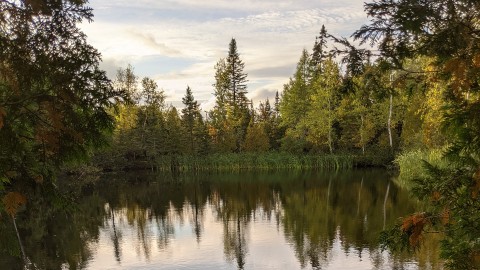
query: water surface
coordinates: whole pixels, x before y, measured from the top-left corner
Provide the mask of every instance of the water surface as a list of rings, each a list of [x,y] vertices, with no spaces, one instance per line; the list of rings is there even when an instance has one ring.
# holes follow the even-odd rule
[[[143,173],[112,175],[90,182],[86,180],[72,188],[72,194],[82,199],[72,215],[55,211],[39,202],[20,215],[18,221],[27,256],[38,269],[440,269],[437,246],[429,242],[416,254],[393,254],[379,248],[378,238],[379,232],[395,223],[399,218],[421,207],[411,199],[408,192],[397,187],[385,171],[352,170],[345,172],[291,172],[224,174],[204,174],[192,176]],[[0,259],[0,269],[21,269],[21,260],[3,255]],[[81,193],[75,193],[74,189],[81,189]]]

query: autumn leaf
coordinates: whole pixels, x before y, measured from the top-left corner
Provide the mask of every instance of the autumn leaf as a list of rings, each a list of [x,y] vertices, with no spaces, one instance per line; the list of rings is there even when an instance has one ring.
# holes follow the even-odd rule
[[[2,201],[4,205],[5,210],[9,215],[13,216],[17,213],[19,208],[24,205],[26,204],[26,197],[23,195],[17,192],[9,192],[3,197]]]
[[[401,227],[402,232],[407,234],[409,237],[409,242],[412,247],[417,247],[419,244],[421,239],[421,235],[423,231],[424,226],[429,222],[425,214],[423,213],[418,213],[403,219],[403,221]]]

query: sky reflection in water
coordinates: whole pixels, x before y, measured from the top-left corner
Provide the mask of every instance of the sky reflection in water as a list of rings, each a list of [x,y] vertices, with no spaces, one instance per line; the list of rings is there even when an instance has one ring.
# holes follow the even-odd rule
[[[76,221],[83,248],[70,248],[67,243],[50,247],[54,249],[66,245],[71,252],[63,257],[37,259],[34,255],[28,255],[41,268],[52,269],[52,265],[69,265],[71,269],[440,269],[437,257],[438,247],[427,241],[424,248],[417,254],[393,254],[381,251],[378,245],[378,234],[385,227],[392,225],[399,217],[415,211],[419,206],[410,199],[406,191],[399,189],[384,171],[351,171],[347,172],[308,172],[250,173],[239,175],[223,174],[172,177],[158,174],[111,176],[84,188],[85,197],[80,208],[96,206],[97,229],[81,229],[94,225],[85,220]],[[58,224],[49,231],[63,231],[62,226]],[[27,254],[38,253],[27,249]]]

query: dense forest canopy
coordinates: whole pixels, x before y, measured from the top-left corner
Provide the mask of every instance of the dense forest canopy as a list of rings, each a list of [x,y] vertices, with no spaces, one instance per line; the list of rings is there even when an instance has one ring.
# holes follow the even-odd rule
[[[374,156],[387,165],[399,154],[418,150],[444,152],[443,160],[449,165],[441,167],[425,162],[427,173],[413,183],[413,192],[429,203],[425,212],[414,214],[383,236],[384,243],[391,247],[401,244],[417,247],[426,230],[445,233],[442,255],[450,268],[473,269],[480,264],[480,203],[478,197],[480,190],[480,103],[479,95],[480,61],[480,3],[472,0],[444,0],[432,1],[410,0],[379,0],[364,5],[371,22],[352,34],[353,39],[376,48],[373,52],[364,48],[359,48],[349,39],[332,35],[322,26],[310,52],[307,48],[301,52],[295,72],[274,99],[261,101],[257,107],[247,98],[248,78],[241,55],[241,45],[232,37],[227,55],[216,62],[213,88],[215,107],[204,114],[194,96],[195,85],[187,86],[181,111],[165,103],[165,94],[152,78],[138,78],[132,66],[119,69],[112,83],[99,68],[100,54],[86,42],[86,37],[77,27],[78,22],[92,19],[92,10],[82,1],[38,0],[34,1],[0,1],[0,30],[0,187],[2,213],[6,213],[15,225],[15,216],[38,194],[54,198],[57,206],[63,204],[55,185],[56,174],[67,164],[93,156],[93,164],[106,170],[123,169],[155,169],[160,164],[167,164],[172,172],[181,167],[179,157],[203,157],[213,154],[275,152],[305,155],[347,154],[365,158]]]

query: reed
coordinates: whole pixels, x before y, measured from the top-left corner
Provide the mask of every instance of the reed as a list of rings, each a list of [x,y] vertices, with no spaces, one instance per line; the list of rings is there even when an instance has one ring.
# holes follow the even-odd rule
[[[295,155],[287,153],[275,152],[267,153],[236,153],[214,154],[203,156],[165,156],[157,158],[155,162],[155,169],[161,171],[174,170],[182,172],[193,171],[238,171],[261,170],[298,169],[331,169],[335,170],[351,168],[355,166],[355,156],[346,154],[306,155]]]

